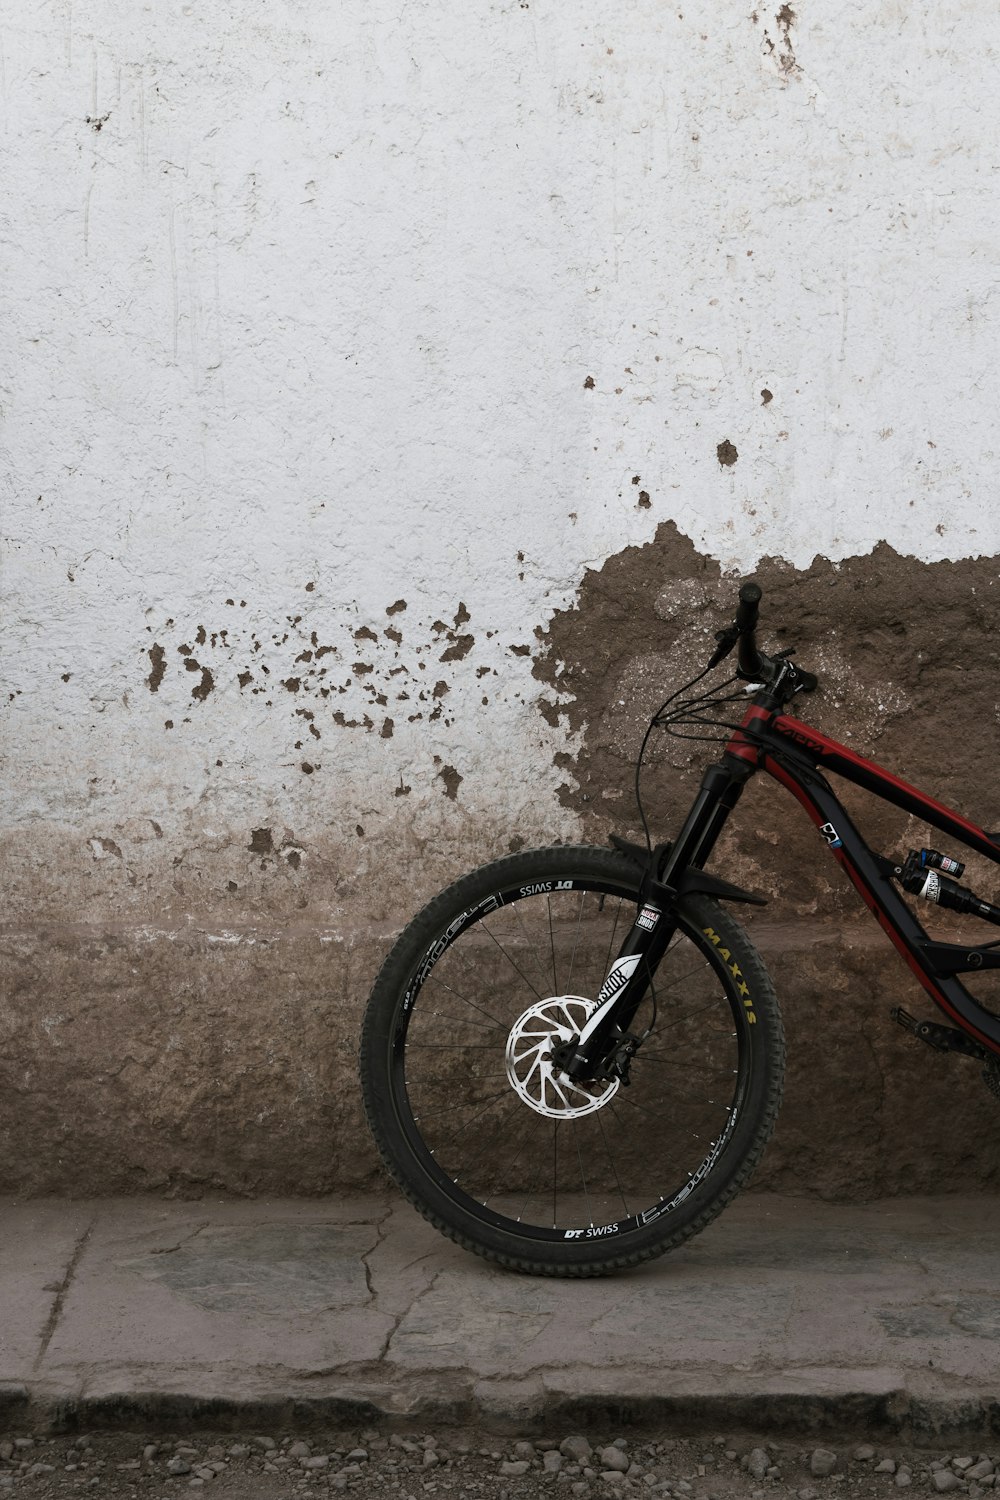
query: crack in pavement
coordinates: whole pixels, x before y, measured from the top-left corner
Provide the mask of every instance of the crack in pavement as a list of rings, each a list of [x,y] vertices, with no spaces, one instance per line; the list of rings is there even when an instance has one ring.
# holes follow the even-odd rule
[[[432,1293],[436,1288],[438,1281],[444,1273],[443,1267],[432,1278],[426,1287],[417,1292],[411,1302],[394,1317],[392,1328],[388,1331],[376,1361],[380,1363],[388,1361],[390,1347],[404,1319],[422,1299]]]
[[[369,1262],[369,1258],[376,1253],[387,1237],[386,1224],[392,1216],[392,1205],[386,1205],[381,1216],[365,1221],[366,1226],[370,1224],[376,1231],[376,1240],[370,1249],[361,1256],[361,1261],[364,1268],[367,1290],[370,1302],[373,1307],[377,1307],[378,1299]]]
[[[77,1240],[62,1279],[56,1290],[52,1306],[42,1332],[40,1346],[33,1365],[33,1371],[37,1371],[46,1353],[60,1319],[67,1295],[74,1278],[81,1257],[97,1221],[96,1216],[90,1221]]]
[[[148,1252],[151,1255],[163,1255],[175,1253],[210,1226],[211,1220],[205,1220],[187,1234],[182,1237],[175,1243],[159,1248],[155,1248]]]

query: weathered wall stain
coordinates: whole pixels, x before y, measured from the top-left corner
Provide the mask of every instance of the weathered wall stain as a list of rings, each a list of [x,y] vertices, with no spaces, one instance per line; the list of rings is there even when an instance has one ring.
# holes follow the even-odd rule
[[[143,817],[99,829],[87,848],[87,874],[49,863],[37,911],[4,931],[11,1004],[0,1018],[0,1088],[11,1103],[0,1126],[4,1187],[20,1191],[288,1191],[323,1192],[374,1178],[349,1061],[362,1000],[398,925],[443,879],[434,838],[407,819],[415,778],[394,770],[390,801],[402,814],[390,833],[369,805],[296,827],[251,808],[239,834],[193,826],[186,839]],[[713,865],[773,900],[750,924],[782,997],[789,1042],[787,1101],[757,1185],[837,1198],[997,1185],[996,1104],[967,1060],[943,1059],[915,1044],[887,1019],[893,1003],[921,1010],[921,997],[793,801],[761,777],[749,787]],[[801,569],[770,559],[754,570],[764,589],[762,644],[797,644],[801,661],[819,674],[825,691],[796,705],[802,715],[970,813],[1000,828],[1000,791],[994,778],[1000,587],[996,559],[925,565],[882,546],[868,556]],[[631,798],[631,766],[647,719],[673,686],[703,666],[718,628],[732,615],[737,583],[667,523],[646,546],[629,548],[584,575],[576,606],[555,612],[548,629],[531,633],[541,724],[562,731],[563,800],[574,839],[639,833]],[[304,760],[301,748],[353,728],[384,746],[403,694],[424,713],[453,701],[459,689],[442,655],[467,626],[460,607],[401,629],[353,620],[331,631],[293,610],[270,633],[228,627],[225,640],[211,619],[153,622],[165,665],[156,703],[186,701],[190,659],[212,670],[216,689],[195,710],[211,716],[229,693],[283,718],[298,774],[317,778],[338,756]],[[691,799],[708,748],[662,739],[652,755],[645,789],[656,836],[668,837]],[[893,853],[923,834],[854,794],[846,796],[875,847]],[[428,756],[435,801],[445,814],[466,792],[463,765],[444,752]],[[528,838],[500,813],[491,843],[466,863],[556,836],[554,818]],[[496,670],[475,658],[462,662],[466,692]],[[60,921],[57,878],[88,920]],[[972,860],[969,881],[988,894],[998,887]],[[353,673],[360,644],[371,673]],[[408,879],[386,881],[387,860]]]
[[[791,30],[797,19],[796,13],[790,4],[785,3],[773,14],[773,36],[771,22],[763,20],[761,12],[756,9],[751,16],[752,23],[762,25],[762,52],[772,59],[782,74],[794,77],[801,73],[796,59]]]

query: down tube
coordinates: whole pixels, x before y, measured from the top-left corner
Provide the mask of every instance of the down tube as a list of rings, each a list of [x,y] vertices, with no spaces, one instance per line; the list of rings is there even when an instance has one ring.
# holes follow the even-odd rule
[[[763,768],[795,796],[820,830],[831,829],[830,835],[824,834],[833,854],[881,926],[924,989],[945,1014],[988,1050],[1000,1057],[1000,1019],[982,1007],[957,979],[936,977],[920,956],[920,945],[929,937],[887,878],[883,876],[869,848],[830,788],[818,780],[806,785],[768,754],[764,756]]]

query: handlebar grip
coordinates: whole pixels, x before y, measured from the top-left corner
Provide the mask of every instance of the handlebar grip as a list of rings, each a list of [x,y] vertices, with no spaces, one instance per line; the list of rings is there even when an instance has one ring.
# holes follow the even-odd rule
[[[743,584],[740,591],[735,623],[741,634],[755,629],[758,617],[759,604],[762,597],[762,591],[759,585],[752,581]]]
[[[748,581],[741,586],[735,624],[739,634],[738,675],[749,681],[763,676],[763,663],[756,646],[755,631],[758,619],[758,609],[762,594],[761,588],[754,581]]]

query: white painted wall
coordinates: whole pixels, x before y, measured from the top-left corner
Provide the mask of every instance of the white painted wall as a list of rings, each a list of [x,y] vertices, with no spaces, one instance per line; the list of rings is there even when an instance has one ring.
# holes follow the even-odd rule
[[[409,823],[464,838],[481,825],[560,831],[552,756],[564,739],[536,714],[530,657],[512,652],[572,596],[583,571],[672,518],[706,552],[744,571],[767,552],[796,561],[868,551],[881,539],[926,559],[1000,553],[995,426],[1000,393],[999,9],[987,0],[799,4],[796,13],[707,0],[468,3],[449,0],[354,0],[335,5],[44,0],[7,10],[2,24],[3,160],[0,237],[5,673],[13,697],[4,734],[6,825],[57,826],[114,840],[129,816],[196,828],[208,847],[268,818],[341,836]],[[314,634],[349,691],[327,700],[282,688]],[[435,621],[452,625],[461,602],[475,645],[449,663]],[[202,701],[177,649],[183,643],[213,678]],[[153,642],[167,653],[159,691],[148,686]],[[450,764],[465,778],[451,802],[436,771]],[[440,681],[450,691],[417,707],[419,686]],[[727,468],[715,456],[724,439],[740,454]],[[336,725],[370,711],[371,731]]]

